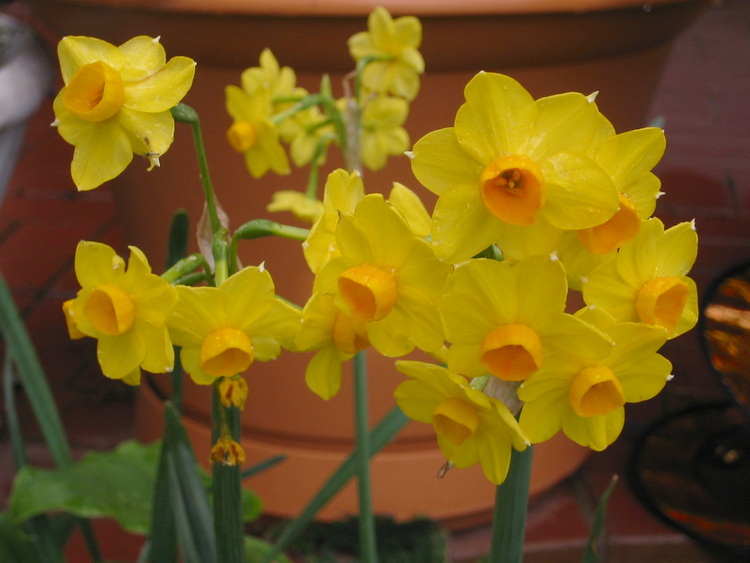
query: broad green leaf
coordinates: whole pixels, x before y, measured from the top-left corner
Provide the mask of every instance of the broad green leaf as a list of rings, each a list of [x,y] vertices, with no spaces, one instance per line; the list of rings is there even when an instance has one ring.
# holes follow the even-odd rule
[[[79,462],[68,468],[57,470],[47,470],[25,467],[17,474],[9,504],[9,511],[14,520],[18,522],[49,511],[62,511],[85,517],[112,517],[126,530],[135,533],[145,534],[149,528],[152,497],[159,444],[143,445],[133,441],[127,441],[111,452],[101,453],[90,453]]]

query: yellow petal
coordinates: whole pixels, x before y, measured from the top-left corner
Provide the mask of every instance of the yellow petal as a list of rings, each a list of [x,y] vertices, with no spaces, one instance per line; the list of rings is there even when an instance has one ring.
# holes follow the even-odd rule
[[[192,85],[196,63],[188,57],[177,56],[170,59],[166,65],[144,79],[137,82],[127,84],[125,88],[125,96],[124,105],[136,111],[151,112],[160,112],[167,111],[181,101],[187,93]]]

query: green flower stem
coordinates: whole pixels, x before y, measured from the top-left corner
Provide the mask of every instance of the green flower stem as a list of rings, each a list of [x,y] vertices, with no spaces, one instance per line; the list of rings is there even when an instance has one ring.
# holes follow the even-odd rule
[[[512,450],[509,472],[505,481],[497,487],[493,519],[491,547],[488,563],[522,563],[528,503],[528,495],[533,454],[533,446],[521,452]]]
[[[215,263],[215,283],[218,287],[226,279],[228,272],[226,242],[227,233],[218,216],[216,195],[212,185],[198,113],[192,108],[180,102],[170,111],[176,121],[186,123],[191,126],[194,142],[196,155],[199,166],[205,201],[214,241],[213,252]]]
[[[200,268],[209,271],[209,267],[205,259],[201,254],[195,253],[179,260],[161,275],[162,279],[173,284],[178,280]]]
[[[237,465],[228,465],[212,462],[214,522],[217,540],[217,560],[223,563],[244,563],[244,540],[241,498],[241,467]],[[212,444],[216,442],[228,428],[231,439],[240,442],[240,410],[235,407],[224,408],[219,401],[218,382],[213,385],[212,418]]]
[[[358,472],[359,514],[359,536],[360,558],[364,563],[374,563],[378,561],[371,487],[369,453],[370,449],[369,430],[366,352],[361,350],[354,358],[355,427],[356,435],[356,449],[355,454],[357,458]]]
[[[232,238],[230,252],[233,257],[237,255],[238,245],[240,240],[249,240],[269,236],[276,236],[293,240],[302,241],[306,240],[309,234],[308,229],[281,224],[267,219],[254,219],[240,226],[235,232]]]

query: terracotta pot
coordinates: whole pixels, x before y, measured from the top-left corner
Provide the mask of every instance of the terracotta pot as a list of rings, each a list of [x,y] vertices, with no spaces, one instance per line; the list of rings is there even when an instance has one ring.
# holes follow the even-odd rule
[[[693,19],[708,2],[696,0],[650,2],[648,11],[636,0],[465,1],[458,3],[379,1],[395,15],[419,14],[424,30],[423,53],[428,69],[407,123],[413,142],[430,130],[450,125],[463,97],[463,87],[478,70],[504,71],[521,81],[536,97],[566,91],[601,92],[596,101],[619,130],[642,127],[671,39]],[[305,185],[306,171],[285,177],[268,176],[257,182],[249,177],[239,156],[230,150],[223,135],[231,121],[224,111],[224,85],[239,83],[240,70],[255,65],[262,49],[269,46],[282,64],[296,69],[300,83],[314,91],[323,71],[331,74],[334,86],[352,67],[345,44],[350,35],[367,27],[365,19],[374,4],[341,0],[324,2],[154,1],[34,0],[36,13],[58,34],[94,35],[118,44],[137,34],[160,35],[169,55],[188,55],[199,61],[195,83],[186,100],[201,116],[213,178],[222,205],[229,211],[234,226],[267,214],[264,209],[274,191]],[[268,514],[294,516],[353,447],[352,389],[347,377],[341,395],[325,403],[306,389],[303,379],[307,356],[287,354],[272,364],[255,364],[248,376],[251,397],[243,420],[246,452],[251,463],[282,453],[288,460],[247,483],[263,497]],[[444,481],[434,477],[443,461],[430,426],[411,424],[372,464],[375,510],[401,518],[424,514],[459,527],[490,516],[495,492],[478,469],[450,471]],[[168,225],[176,206],[185,207],[195,221],[200,215],[202,199],[189,131],[183,128],[159,169],[147,174],[137,161],[113,184],[126,241],[143,249],[156,267],[164,261]],[[266,262],[281,295],[301,305],[308,297],[311,279],[296,242],[271,239],[247,244],[241,250],[243,264]],[[560,437],[537,447],[532,476],[532,494],[540,493],[575,471],[589,452]],[[201,459],[206,459],[209,446],[209,389],[192,386],[186,393],[186,423]],[[378,420],[393,406],[392,391],[402,379],[387,361],[371,361],[371,419]],[[137,434],[144,439],[158,438],[159,430],[148,425],[160,419],[160,398],[169,391],[164,379],[156,376],[139,394]],[[365,174],[366,191],[386,191],[395,179],[417,190],[430,207],[432,198],[417,186],[405,157],[392,160],[385,171]],[[321,512],[324,519],[357,512],[356,495],[351,486]]]

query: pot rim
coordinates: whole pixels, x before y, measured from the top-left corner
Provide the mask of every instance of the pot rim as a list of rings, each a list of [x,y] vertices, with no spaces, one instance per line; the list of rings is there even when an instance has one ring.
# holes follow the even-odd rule
[[[502,15],[572,13],[581,13],[640,7],[647,12],[654,5],[699,2],[706,0],[652,0],[648,3],[641,0],[465,0],[459,2],[436,2],[432,0],[381,0],[377,3],[370,0],[283,0],[258,0],[251,2],[243,0],[162,0],[156,4],[153,0],[44,0],[53,3],[101,5],[120,8],[131,8],[167,12],[294,16],[335,16],[346,17],[368,15],[375,6],[382,6],[395,15],[406,13],[420,17],[429,16]]]

